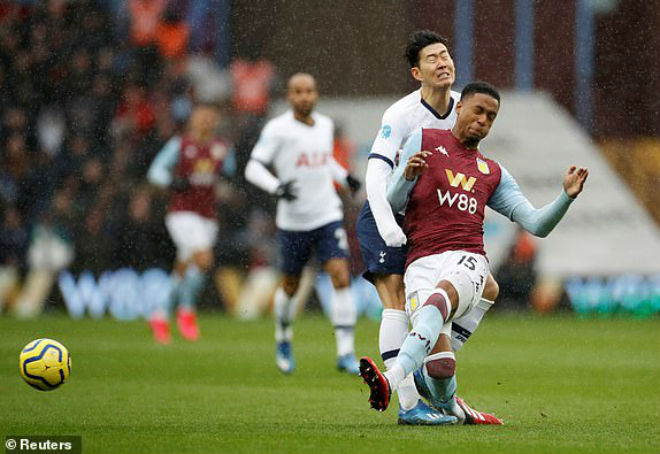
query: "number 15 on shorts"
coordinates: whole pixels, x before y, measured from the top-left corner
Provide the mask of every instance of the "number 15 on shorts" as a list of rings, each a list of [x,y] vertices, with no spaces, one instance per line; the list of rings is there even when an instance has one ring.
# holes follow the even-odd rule
[[[475,271],[478,263],[476,258],[474,256],[462,255],[456,265],[462,265],[466,267],[469,271]],[[477,294],[483,286],[485,281],[485,277],[484,273],[479,275],[479,280],[475,282],[475,290]]]

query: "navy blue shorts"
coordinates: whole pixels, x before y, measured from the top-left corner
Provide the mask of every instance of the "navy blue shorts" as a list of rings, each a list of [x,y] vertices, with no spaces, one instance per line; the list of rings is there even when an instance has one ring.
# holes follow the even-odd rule
[[[287,275],[300,275],[305,265],[309,260],[314,250],[316,250],[318,259],[322,264],[333,258],[349,258],[346,232],[339,220],[310,231],[296,231],[278,230],[278,236],[280,245],[281,271]]]
[[[407,246],[397,247],[388,247],[380,236],[378,232],[375,220],[367,201],[364,205],[357,220],[357,234],[362,255],[366,270],[363,274],[364,278],[373,283],[373,274],[404,274],[405,268],[407,250]],[[398,224],[402,227],[404,217],[396,213],[395,218]]]

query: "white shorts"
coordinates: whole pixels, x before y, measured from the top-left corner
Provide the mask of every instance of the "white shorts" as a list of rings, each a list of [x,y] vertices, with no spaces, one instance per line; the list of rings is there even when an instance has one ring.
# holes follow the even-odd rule
[[[177,259],[184,262],[190,259],[195,252],[203,250],[208,250],[212,249],[217,237],[218,229],[218,225],[217,221],[206,218],[193,212],[184,211],[168,213],[165,218],[165,223],[168,231],[177,249]]]
[[[416,260],[407,267],[404,278],[406,297],[406,311],[413,324],[417,311],[428,298],[432,291],[436,289],[439,282],[445,280],[450,282],[458,292],[459,300],[458,307],[452,319],[462,316],[478,303],[482,295],[485,282],[489,272],[489,263],[483,255],[461,251],[449,251],[441,253],[423,257]],[[443,326],[441,333],[449,335],[451,330],[451,320]]]

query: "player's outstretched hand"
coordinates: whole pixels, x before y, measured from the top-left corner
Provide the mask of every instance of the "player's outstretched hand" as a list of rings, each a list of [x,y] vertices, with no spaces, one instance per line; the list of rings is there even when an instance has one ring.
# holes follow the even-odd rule
[[[391,223],[393,224],[388,226],[381,232],[379,230],[384,241],[388,247],[399,247],[405,245],[407,241],[406,235],[397,223]]]
[[[427,151],[420,151],[410,157],[407,163],[405,170],[405,178],[410,181],[416,178],[422,174],[428,167],[425,158],[431,155],[431,153]]]
[[[283,183],[276,189],[275,194],[278,198],[282,198],[288,201],[292,201],[297,199],[296,189],[294,185],[295,180],[291,180]]]
[[[346,183],[351,193],[351,195],[355,195],[360,189],[362,185],[359,180],[358,180],[350,174],[348,174],[346,178]]]
[[[566,173],[564,177],[563,184],[564,189],[566,193],[569,197],[574,198],[578,196],[582,192],[584,184],[587,178],[589,173],[587,167],[581,167],[571,166]]]

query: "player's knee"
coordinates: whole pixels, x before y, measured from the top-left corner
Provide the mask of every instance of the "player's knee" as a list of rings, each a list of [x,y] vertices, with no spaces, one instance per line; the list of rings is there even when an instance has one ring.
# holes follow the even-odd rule
[[[211,251],[205,250],[203,251],[199,251],[194,254],[193,259],[194,263],[201,271],[206,272],[212,267],[213,263],[213,255]]]
[[[427,371],[430,377],[437,379],[446,379],[450,378],[454,375],[455,371],[455,360],[451,358],[442,358],[429,361],[426,364]]]
[[[348,270],[339,270],[331,276],[332,283],[334,288],[337,289],[347,288],[350,284],[349,274]]]
[[[498,298],[499,292],[499,286],[491,274],[489,274],[483,291],[482,298],[486,299],[494,302]]]
[[[346,260],[332,260],[326,264],[326,270],[330,276],[332,284],[335,289],[340,289],[348,287],[350,284],[350,277],[349,266]]]
[[[382,300],[383,302],[383,307],[386,309],[393,309],[401,311],[405,311],[405,299],[399,300],[398,298],[394,297],[386,300]]]
[[[284,276],[281,284],[282,288],[286,294],[290,297],[294,295],[298,289],[300,281],[300,277],[296,276]]]
[[[458,305],[458,293],[452,285],[446,281],[442,281],[434,291],[430,294],[428,298],[423,304],[425,306],[431,305],[436,307],[440,312],[444,321],[448,321],[455,311]]]
[[[174,264],[173,268],[176,274],[181,277],[184,275],[187,267],[187,262],[179,260],[177,260]]]
[[[424,306],[435,306],[440,312],[442,316],[442,320],[445,321],[448,319],[449,309],[447,303],[447,298],[439,293],[434,293],[429,296],[429,298],[424,302]]]
[[[333,281],[333,287],[336,289],[343,289],[349,287],[350,281],[347,276],[341,276],[334,280]]]
[[[374,274],[374,284],[380,298],[385,309],[405,310],[405,291],[403,283],[403,276],[396,274]]]

